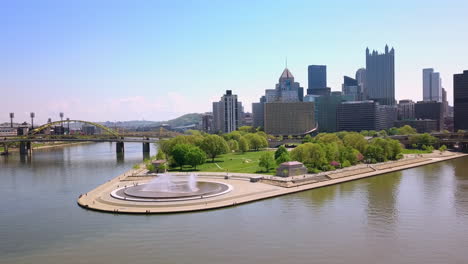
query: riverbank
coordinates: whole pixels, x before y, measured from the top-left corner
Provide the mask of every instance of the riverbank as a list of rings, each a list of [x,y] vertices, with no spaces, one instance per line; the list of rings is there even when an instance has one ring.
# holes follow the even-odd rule
[[[265,175],[240,173],[197,172],[199,179],[205,181],[211,181],[224,183],[233,187],[232,192],[214,197],[185,201],[163,202],[130,201],[113,198],[110,194],[116,189],[133,185],[146,183],[156,176],[148,173],[146,169],[133,169],[99,186],[90,192],[80,195],[77,202],[82,207],[99,211],[119,213],[169,213],[195,211],[213,209],[241,204],[273,197],[312,189],[384,174],[391,172],[402,170],[467,156],[466,154],[451,152],[447,151],[443,153],[419,154],[409,155],[401,160],[369,165],[362,164],[344,169],[316,174],[309,174],[285,178]],[[187,173],[170,173],[175,176],[187,176]]]

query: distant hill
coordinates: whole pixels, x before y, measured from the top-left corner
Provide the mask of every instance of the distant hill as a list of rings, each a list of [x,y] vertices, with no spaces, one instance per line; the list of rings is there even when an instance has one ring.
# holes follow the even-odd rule
[[[185,126],[193,124],[198,124],[202,119],[203,114],[197,113],[189,113],[174,119],[162,122],[157,122],[157,124],[167,124],[173,127]]]
[[[203,114],[197,113],[189,113],[173,119],[165,121],[146,121],[138,120],[128,121],[108,122],[110,121],[100,123],[104,125],[110,127],[125,127],[129,128],[146,127],[157,126],[163,124],[167,124],[173,127],[185,126],[194,124],[198,124],[201,121]]]

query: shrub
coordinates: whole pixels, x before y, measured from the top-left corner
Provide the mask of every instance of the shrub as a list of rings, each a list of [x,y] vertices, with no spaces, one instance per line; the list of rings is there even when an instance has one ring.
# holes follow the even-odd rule
[[[272,152],[264,152],[260,157],[259,161],[259,165],[260,167],[265,169],[265,172],[269,172],[275,166],[275,162],[274,157]]]

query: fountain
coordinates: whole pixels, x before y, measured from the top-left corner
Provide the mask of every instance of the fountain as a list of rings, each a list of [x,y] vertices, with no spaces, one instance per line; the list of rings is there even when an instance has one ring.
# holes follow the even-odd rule
[[[229,185],[224,183],[209,181],[199,181],[196,174],[193,173],[187,176],[177,176],[170,174],[159,174],[149,182],[144,184],[139,184],[129,187],[124,187],[113,191],[110,195],[115,198],[133,201],[176,201],[198,199],[207,198],[223,194],[228,192],[233,188]]]

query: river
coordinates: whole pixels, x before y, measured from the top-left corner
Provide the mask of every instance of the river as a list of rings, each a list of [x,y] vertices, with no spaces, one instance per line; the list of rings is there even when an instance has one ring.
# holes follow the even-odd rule
[[[225,263],[438,263],[468,263],[468,157],[360,180],[218,210],[190,213],[155,215],[118,215],[85,210],[76,204],[77,197],[125,171],[142,160],[142,144],[126,144],[124,157],[117,158],[114,143],[97,143],[34,151],[32,158],[22,159],[15,153],[8,157],[0,157],[0,263]]]

